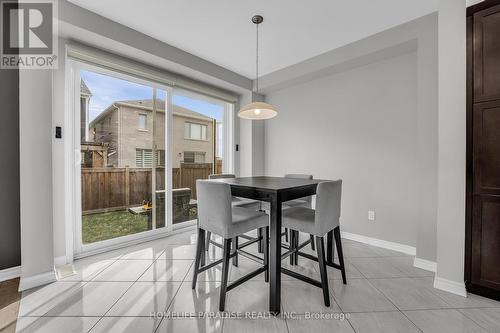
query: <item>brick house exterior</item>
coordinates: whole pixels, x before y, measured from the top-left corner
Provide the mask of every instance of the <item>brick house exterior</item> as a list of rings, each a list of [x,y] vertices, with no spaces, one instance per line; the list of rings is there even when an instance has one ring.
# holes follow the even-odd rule
[[[107,143],[108,149],[107,166],[116,167],[151,167],[152,162],[153,132],[155,132],[158,165],[165,165],[165,102],[161,100],[156,100],[156,128],[153,130],[153,99],[143,100],[116,101],[111,105],[89,124],[90,141],[97,143]],[[181,162],[210,163],[214,162],[214,119],[188,109],[173,104],[173,144],[172,167],[179,168]]]

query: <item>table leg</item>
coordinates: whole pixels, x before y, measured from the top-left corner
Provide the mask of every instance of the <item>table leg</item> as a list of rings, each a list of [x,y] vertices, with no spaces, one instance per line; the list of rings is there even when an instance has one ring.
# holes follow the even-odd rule
[[[281,226],[281,201],[278,195],[276,195],[271,199],[270,206],[270,236],[269,275],[270,283],[269,281],[270,295],[270,312],[275,315],[280,314],[281,300]]]

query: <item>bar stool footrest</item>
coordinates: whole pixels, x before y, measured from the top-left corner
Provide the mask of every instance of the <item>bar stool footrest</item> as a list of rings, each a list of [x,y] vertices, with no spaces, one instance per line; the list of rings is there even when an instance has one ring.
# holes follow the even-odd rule
[[[303,275],[287,269],[285,268],[281,268],[281,272],[287,275],[295,278],[304,282],[308,283],[317,287],[322,288],[322,285],[320,281],[313,279]]]
[[[236,280],[230,284],[228,285],[226,290],[229,291],[235,288],[245,282],[262,273],[266,271],[267,270],[267,266],[263,266],[263,267],[257,269]]]

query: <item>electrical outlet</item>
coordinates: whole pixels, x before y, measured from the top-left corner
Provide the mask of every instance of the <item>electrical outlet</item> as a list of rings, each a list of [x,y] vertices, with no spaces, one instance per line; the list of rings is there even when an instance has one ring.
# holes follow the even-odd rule
[[[375,221],[375,211],[370,210],[369,212],[368,210],[368,220],[371,221]]]

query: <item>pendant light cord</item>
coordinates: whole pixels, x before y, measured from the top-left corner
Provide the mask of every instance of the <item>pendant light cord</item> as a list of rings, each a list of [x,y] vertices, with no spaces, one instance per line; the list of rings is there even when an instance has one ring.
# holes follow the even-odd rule
[[[259,24],[256,24],[256,93],[260,92],[259,91],[259,71],[258,73],[259,65]]]

